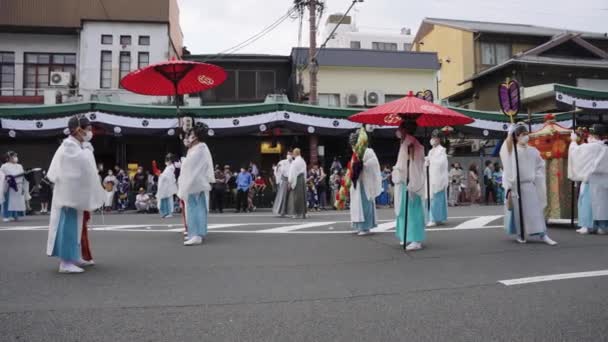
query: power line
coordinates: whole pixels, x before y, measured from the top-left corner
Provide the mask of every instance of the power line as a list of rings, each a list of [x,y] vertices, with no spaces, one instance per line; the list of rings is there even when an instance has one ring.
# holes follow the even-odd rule
[[[108,13],[104,3],[103,0],[98,0],[98,1],[101,6],[106,17],[106,19],[110,19],[110,17]]]
[[[232,54],[250,45],[272,31],[287,19],[295,12],[296,8],[292,7],[286,13],[276,20],[271,24],[267,26],[259,32],[242,42],[220,52],[214,57],[206,60],[208,61],[220,58],[223,56]]]

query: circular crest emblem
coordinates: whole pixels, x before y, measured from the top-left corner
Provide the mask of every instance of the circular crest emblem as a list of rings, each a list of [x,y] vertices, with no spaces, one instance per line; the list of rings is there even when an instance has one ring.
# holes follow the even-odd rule
[[[213,129],[209,129],[207,133],[208,133],[209,136],[214,136],[214,134],[215,134]]]
[[[596,102],[592,102],[592,105],[594,108],[597,107],[597,103]]]
[[[508,129],[508,125],[507,124],[503,124],[502,128],[503,126],[503,130],[507,130]]]
[[[97,114],[93,113],[89,115],[89,119],[92,121],[95,121],[96,119],[96,115]]]
[[[384,121],[386,124],[393,125],[402,121],[398,114],[390,114],[384,117]]]
[[[334,120],[332,123],[332,124],[334,127],[338,127],[340,124],[338,120]]]
[[[214,84],[214,80],[211,78],[205,75],[202,74],[197,77],[198,82],[204,85],[210,86]]]
[[[290,119],[290,117],[289,113],[285,112],[284,114],[284,118],[288,120]]]
[[[234,126],[238,126],[240,123],[241,122],[237,119],[234,119],[232,123],[233,123]]]
[[[563,98],[562,94],[558,94],[558,99],[560,100],[564,99]]]
[[[37,121],[39,122],[35,122],[37,123],[35,124],[38,129],[42,128],[43,127],[43,123],[41,121]]]
[[[147,120],[143,120],[142,122],[142,126],[144,127],[148,127],[149,125],[149,121]]]

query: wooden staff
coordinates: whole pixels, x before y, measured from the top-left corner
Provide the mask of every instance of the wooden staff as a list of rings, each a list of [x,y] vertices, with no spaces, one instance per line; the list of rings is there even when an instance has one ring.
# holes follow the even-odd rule
[[[511,138],[514,152],[516,167],[516,180],[518,196],[519,217],[520,225],[520,240],[525,242],[525,228],[523,216],[523,211],[522,198],[520,177],[519,164],[516,137],[515,132],[513,132]],[[514,119],[511,115],[511,123],[514,124]],[[511,195],[512,197],[512,192]]]

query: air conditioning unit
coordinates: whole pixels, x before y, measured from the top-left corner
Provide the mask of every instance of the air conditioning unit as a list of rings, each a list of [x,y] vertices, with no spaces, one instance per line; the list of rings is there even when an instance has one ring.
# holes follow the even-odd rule
[[[348,106],[358,106],[362,105],[361,97],[359,94],[355,93],[350,93],[346,95],[346,102]]]
[[[366,105],[370,106],[374,106],[385,103],[385,98],[383,93],[379,91],[371,90],[366,92]]]
[[[50,85],[53,86],[60,87],[64,87],[68,86],[71,82],[71,73],[67,72],[51,72],[50,75]]]

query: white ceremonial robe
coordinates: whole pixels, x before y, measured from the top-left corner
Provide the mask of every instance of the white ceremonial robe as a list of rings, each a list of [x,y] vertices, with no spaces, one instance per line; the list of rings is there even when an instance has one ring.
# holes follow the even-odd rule
[[[277,186],[281,185],[282,181],[283,178],[287,179],[289,175],[289,171],[291,162],[289,159],[285,159],[280,161],[277,165],[274,173],[275,179]]]
[[[295,189],[297,182],[298,176],[303,175],[305,180],[307,177],[307,164],[301,156],[297,156],[291,164],[289,169],[288,176],[288,181],[291,189]]]
[[[578,145],[574,142],[571,142],[569,149],[568,172],[568,176],[571,180],[584,182],[588,182],[591,199],[592,214],[594,221],[603,221],[608,220],[608,148],[602,140],[598,142],[588,143]]]
[[[76,210],[78,214],[78,241],[80,241],[82,223],[84,211],[92,211],[99,208],[104,204],[105,192],[99,181],[99,177],[96,162],[92,151],[92,147],[86,148],[87,143],[82,144],[71,135],[63,141],[53,157],[46,177],[54,184],[47,245],[47,255],[52,255],[62,208],[71,208]]]
[[[107,183],[112,183],[112,190],[108,192],[106,188],[104,205],[107,207],[111,207],[113,206],[114,196],[117,188],[118,182],[117,178],[113,175],[111,176],[109,175],[104,178],[103,184],[104,182],[104,188]]]
[[[409,174],[409,184],[407,187],[408,192],[416,194],[421,197],[423,197],[425,192],[425,180],[426,176],[424,170],[424,147],[412,136],[408,135],[401,143],[396,164],[393,168],[392,177],[393,182],[395,185],[394,208],[396,216],[400,215],[401,203],[401,196],[398,196],[401,192],[406,183],[408,175],[407,166],[407,162],[409,157],[408,144],[412,144],[413,154],[413,160],[410,161]]]
[[[180,175],[178,181],[178,189],[177,194],[180,199],[187,201],[188,195],[193,194],[205,193],[207,199],[211,188],[211,184],[215,182],[215,176],[212,157],[210,151],[205,143],[199,143],[188,150],[186,158],[182,160]],[[207,211],[209,206],[209,201],[207,200]]]
[[[5,184],[4,192],[5,196],[8,196],[8,206],[7,210],[15,212],[26,212],[26,199],[24,189],[24,170],[21,164],[5,163],[0,168],[0,170],[4,173],[5,177],[8,176],[20,176],[15,178],[17,186],[17,191]]]
[[[431,199],[436,194],[447,189],[449,182],[448,158],[447,155],[446,150],[442,145],[437,145],[430,150],[428,155],[429,165],[429,176]],[[425,198],[428,198],[427,188],[425,185]]]
[[[157,199],[160,200],[164,198],[170,198],[177,193],[178,189],[177,185],[177,181],[175,175],[175,166],[172,164],[165,167],[158,179],[158,184],[156,196]]]
[[[357,188],[351,183],[350,194],[350,214],[352,223],[366,222],[360,188],[362,184],[365,194],[368,201],[372,202],[373,214],[374,221],[376,217],[375,199],[383,191],[382,184],[382,178],[380,166],[378,159],[375,153],[371,148],[367,148],[363,157],[363,167],[357,183]]]
[[[520,229],[519,208],[519,202],[517,195],[521,197],[523,209],[524,228],[527,235],[538,234],[545,234],[546,228],[544,213],[544,209],[547,205],[545,163],[537,149],[528,145],[524,146],[517,144],[519,165],[519,172],[521,188],[521,194],[518,194],[517,183],[517,174],[515,156],[514,151],[509,152],[506,141],[502,146],[500,152],[501,160],[504,168],[503,175],[503,186],[505,193],[510,191],[517,196],[512,196],[513,211],[508,210],[507,203],[505,203],[505,222],[507,230],[511,234],[519,234]],[[514,225],[510,222],[512,217]]]
[[[4,198],[5,186],[6,186],[5,182],[6,182],[4,173],[0,169],[0,208],[1,208],[4,202]]]

